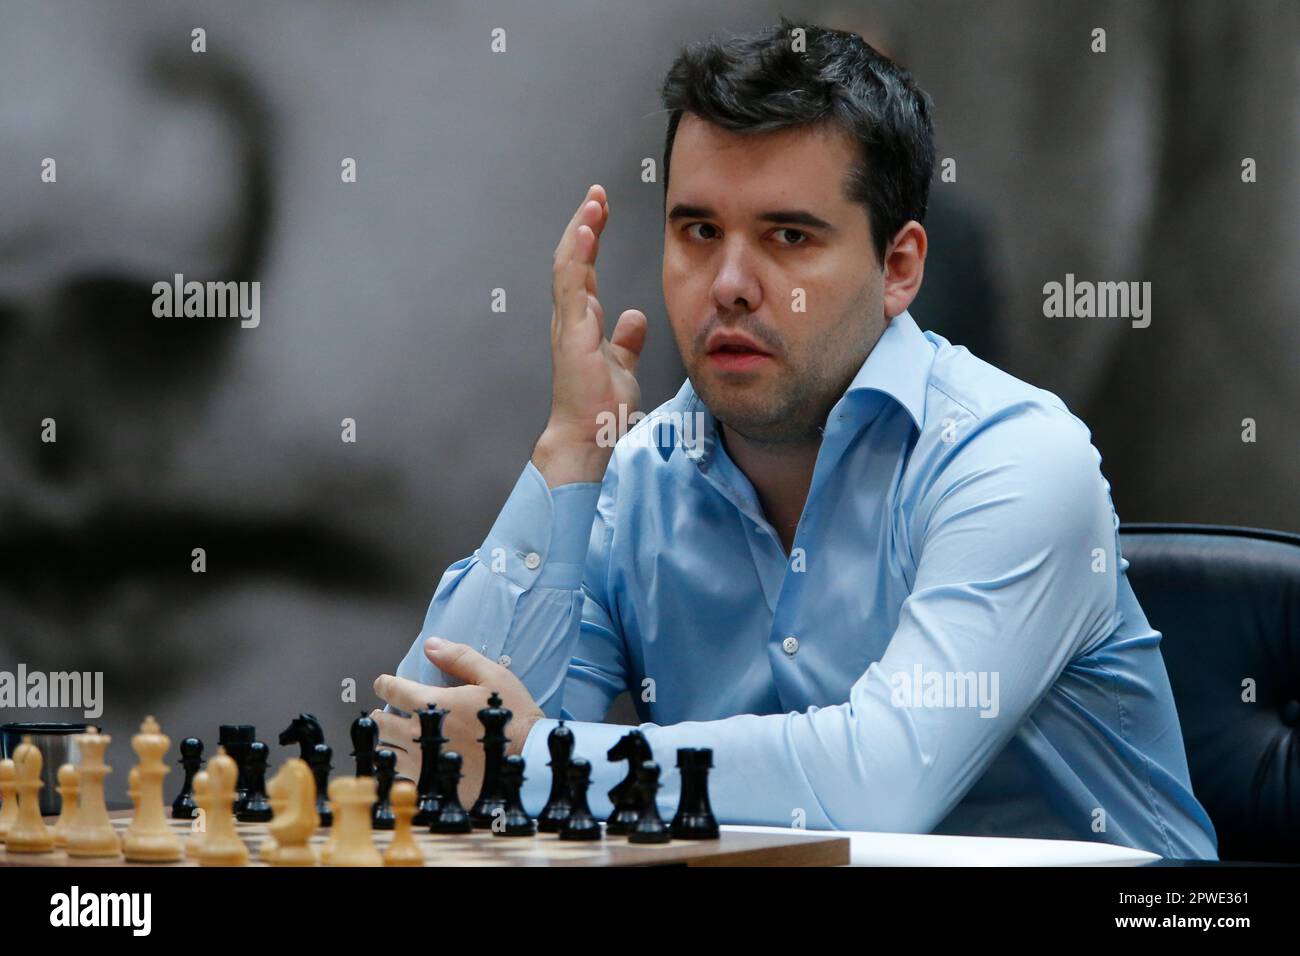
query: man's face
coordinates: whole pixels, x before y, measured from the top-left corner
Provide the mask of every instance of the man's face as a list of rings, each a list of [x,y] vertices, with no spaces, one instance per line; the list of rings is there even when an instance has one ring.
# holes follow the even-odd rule
[[[842,189],[857,154],[851,137],[836,128],[818,127],[759,134],[735,134],[686,112],[682,117],[673,146],[663,257],[663,288],[669,320],[692,385],[715,417],[749,440],[768,442],[801,442],[813,437],[884,329],[883,273],[873,250],[867,210],[846,198]],[[718,341],[733,333],[748,339],[760,352]]]

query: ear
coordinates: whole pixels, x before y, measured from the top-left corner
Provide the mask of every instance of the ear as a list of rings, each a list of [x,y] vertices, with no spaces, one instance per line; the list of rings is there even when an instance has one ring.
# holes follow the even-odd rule
[[[884,262],[883,303],[885,318],[891,319],[908,309],[918,293],[922,282],[928,240],[924,229],[916,220],[911,220],[902,227],[887,246]]]

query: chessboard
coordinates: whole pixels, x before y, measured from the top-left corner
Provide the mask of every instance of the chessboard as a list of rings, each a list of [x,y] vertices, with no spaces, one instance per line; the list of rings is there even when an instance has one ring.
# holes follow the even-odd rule
[[[38,803],[43,757],[29,735],[0,766],[0,866],[76,867],[161,866],[557,866],[840,865],[849,862],[849,839],[775,829],[765,834],[720,829],[708,799],[707,779],[714,762],[709,748],[680,748],[676,754],[681,781],[677,811],[666,819],[657,803],[661,771],[641,730],[632,728],[605,755],[610,762],[627,762],[627,776],[608,793],[614,809],[606,821],[593,816],[587,797],[592,769],[587,759],[574,756],[575,736],[561,721],[547,736],[552,781],[548,801],[535,821],[525,809],[521,793],[525,764],[523,756],[506,754],[508,711],[494,691],[477,715],[483,726],[483,769],[472,806],[467,811],[460,796],[462,756],[443,750],[442,720],[448,712],[432,706],[415,711],[421,727],[419,781],[397,779],[395,751],[378,747],[378,724],[363,711],[350,730],[357,773],[329,778],[331,752],[317,718],[300,713],[278,739],[282,746],[299,745],[301,756],[285,760],[268,780],[269,748],[250,725],[221,725],[218,751],[201,771],[203,741],[189,736],[180,745],[183,779],[169,814],[162,790],[170,739],[151,715],[130,740],[139,760],[125,779],[133,810],[109,812],[106,800],[104,751],[112,738],[94,727],[76,736],[81,760],[58,767],[61,814],[53,824],[42,819]]]
[[[540,834],[529,837],[500,836],[486,829],[464,834],[434,834],[419,830],[415,835],[428,867],[558,867],[689,866],[835,866],[849,863],[849,839],[832,835],[732,832],[723,827],[719,839],[642,845],[629,843],[625,838],[606,836],[598,841],[578,843],[561,842],[555,834]],[[192,867],[200,865],[192,859],[160,864],[126,862],[121,858],[69,858],[62,849],[44,853],[10,853],[0,843],[0,867]],[[266,824],[236,822],[236,832],[250,850],[250,866],[267,866],[259,860],[259,848],[268,833]],[[193,838],[191,821],[171,819],[167,822],[184,844]],[[120,835],[130,823],[131,811],[114,811],[109,816]],[[383,852],[392,836],[391,831],[373,831],[374,844]],[[327,840],[329,831],[321,827],[309,841],[318,850]]]

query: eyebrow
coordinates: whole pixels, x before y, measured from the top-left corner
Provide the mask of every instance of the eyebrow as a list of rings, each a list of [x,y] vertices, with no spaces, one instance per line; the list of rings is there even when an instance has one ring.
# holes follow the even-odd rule
[[[834,231],[834,226],[822,219],[804,210],[772,210],[758,213],[756,219],[780,225],[801,225],[829,232]],[[683,218],[698,219],[718,219],[717,213],[710,207],[677,203],[667,216],[669,223]]]

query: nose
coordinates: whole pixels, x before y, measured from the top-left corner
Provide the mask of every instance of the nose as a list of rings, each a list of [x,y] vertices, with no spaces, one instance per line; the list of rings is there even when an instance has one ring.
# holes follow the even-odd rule
[[[762,303],[761,285],[754,267],[752,254],[743,235],[736,235],[723,242],[719,255],[718,269],[711,292],[717,310],[723,314],[741,310],[752,312],[758,311]]]

